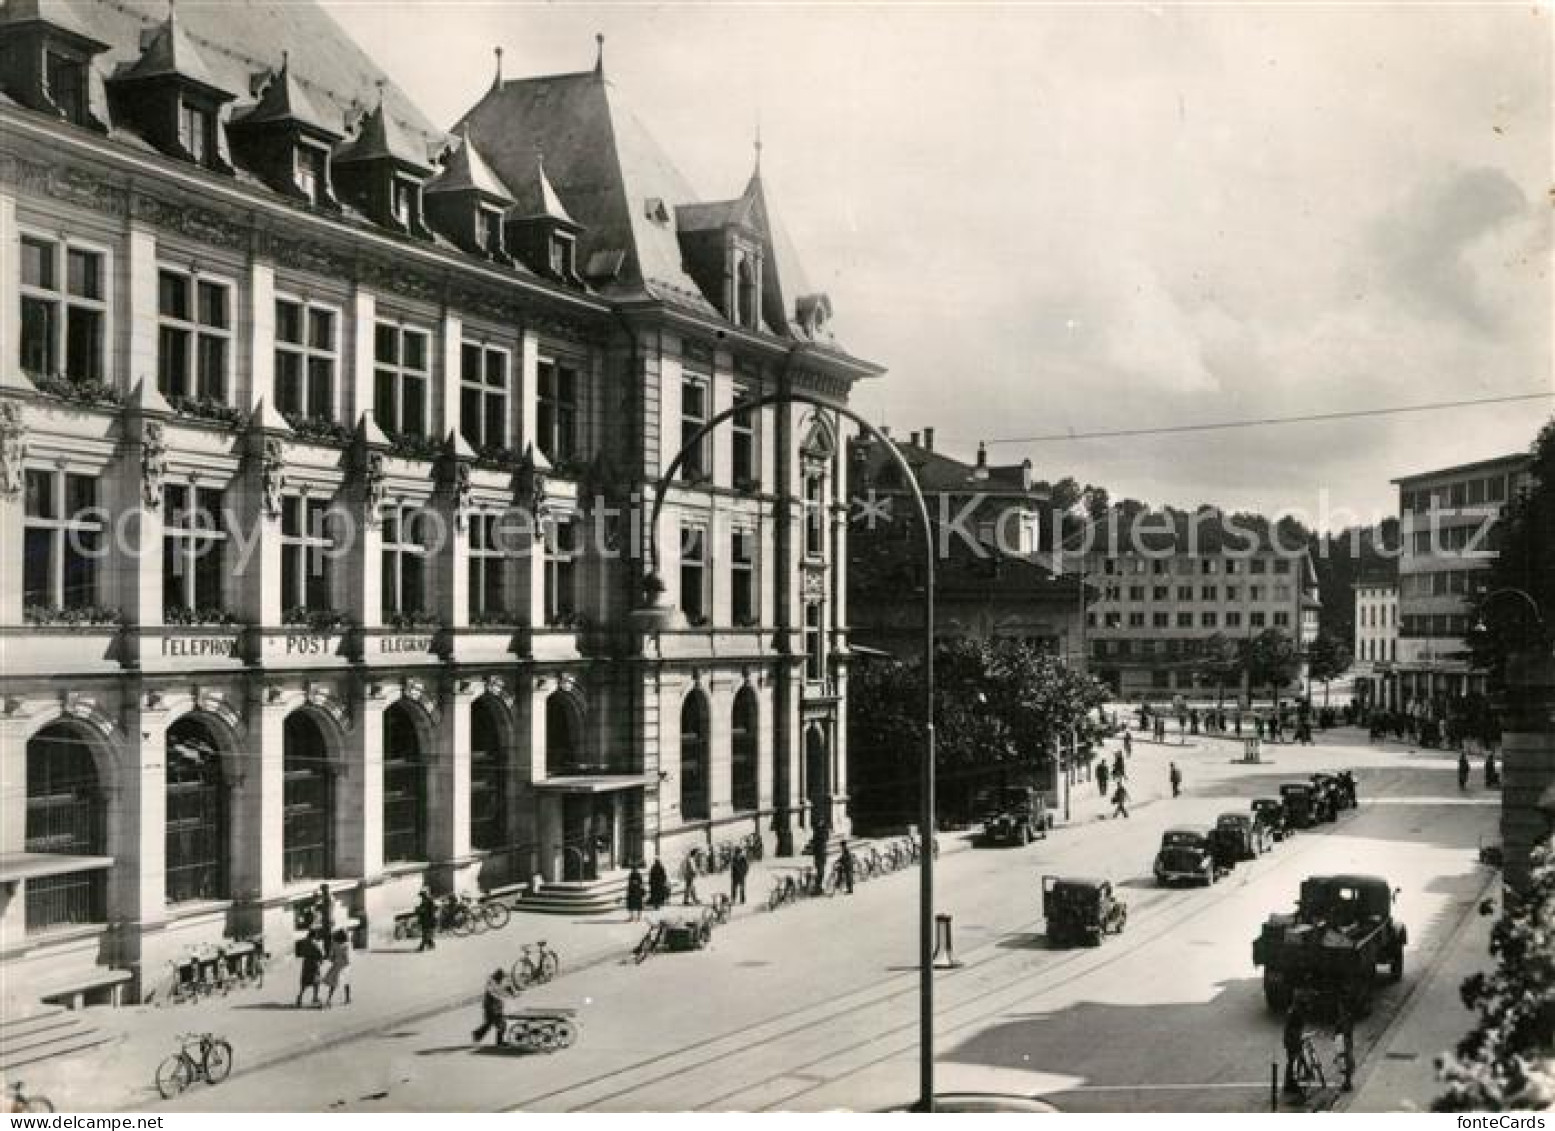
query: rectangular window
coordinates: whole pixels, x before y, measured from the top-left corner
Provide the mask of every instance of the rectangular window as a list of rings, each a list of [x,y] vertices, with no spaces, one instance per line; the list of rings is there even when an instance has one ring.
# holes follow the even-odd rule
[[[746,530],[734,530],[731,535],[731,613],[734,625],[747,626],[756,624],[759,620],[756,605],[755,570],[755,532]]]
[[[1206,585],[1201,587],[1201,598],[1205,601],[1214,601],[1218,599],[1218,587],[1213,585]]]
[[[382,523],[381,575],[381,610],[384,617],[412,616],[426,612],[426,549],[424,533],[424,518],[417,508],[402,504],[385,506]]]
[[[1145,586],[1134,585],[1129,587],[1129,601],[1145,601]]]
[[[502,213],[482,206],[477,212],[477,245],[488,254],[494,254],[501,250],[500,236],[502,219]]]
[[[1180,601],[1192,601],[1194,598],[1194,590],[1192,586],[1179,586],[1177,589],[1177,599]]]
[[[1104,599],[1110,601],[1116,601],[1121,600],[1121,595],[1122,589],[1120,585],[1114,584],[1107,584],[1104,590]]]
[[[816,683],[825,680],[824,636],[823,631],[823,607],[818,602],[805,605],[804,634],[805,666],[805,677],[808,682]]]
[[[21,240],[21,288],[20,360],[23,371],[44,376],[61,375],[74,382],[101,382],[104,374],[104,328],[106,313],[104,254],[54,240],[25,236]]]
[[[275,402],[278,411],[292,421],[307,419],[325,422],[335,422],[335,380],[337,361],[336,327],[339,322],[335,311],[296,300],[278,299],[276,303]]]
[[[1291,563],[1288,559],[1280,558],[1273,561],[1273,573],[1277,575],[1284,575],[1291,573]]]
[[[1242,615],[1239,611],[1227,611],[1225,615],[1225,624],[1227,628],[1233,628],[1240,627],[1241,623]]]
[[[1277,627],[1289,627],[1290,619],[1289,613],[1282,611],[1277,611],[1273,613],[1273,624]]]
[[[1166,628],[1170,626],[1169,614],[1165,612],[1157,612],[1152,614],[1152,626],[1156,628]]]
[[[707,440],[705,436],[696,444],[691,443],[708,419],[709,384],[705,379],[688,377],[682,380],[680,441],[683,453],[681,476],[687,483],[696,483],[707,478],[710,470],[707,466]]]
[[[189,399],[227,404],[231,337],[231,286],[164,267],[159,273],[159,335],[158,376],[159,390],[170,400]]]
[[[681,532],[680,577],[680,606],[692,626],[706,623],[706,530],[700,527],[682,526]]]
[[[375,380],[374,409],[378,425],[392,435],[423,437],[428,434],[428,394],[430,382],[429,334],[425,331],[387,323],[378,323],[375,332]]]
[[[1206,611],[1201,614],[1201,627],[1208,628],[1213,628],[1217,627],[1218,618],[1216,613],[1212,611]]]
[[[472,516],[469,527],[467,567],[468,571],[468,613],[471,624],[499,623],[507,620],[509,612],[506,581],[507,559],[504,549],[502,515],[497,513],[479,513]]]
[[[289,494],[283,498],[281,521],[282,587],[282,606],[286,621],[296,620],[303,613],[329,611],[332,607],[330,568],[335,546],[328,527],[328,501]]]
[[[569,519],[557,519],[549,524],[546,530],[545,608],[547,624],[555,626],[572,624],[577,611],[576,580],[576,562],[578,550],[578,525]]]
[[[24,605],[48,609],[79,609],[99,604],[99,571],[106,517],[97,507],[97,480],[82,474],[28,469],[25,474],[23,569]]]
[[[553,361],[540,360],[537,372],[537,419],[538,441],[541,451],[551,463],[556,464],[576,458],[579,446],[577,430],[579,402],[579,374],[576,368]]]
[[[1211,559],[1205,559],[1201,561],[1201,573],[1205,575],[1215,575],[1218,571],[1218,561]]]
[[[1176,619],[1177,627],[1182,628],[1193,628],[1193,614],[1190,612],[1179,612]]]
[[[1255,602],[1264,600],[1265,593],[1267,587],[1262,585],[1253,585],[1249,587],[1249,599]]]
[[[1292,599],[1292,587],[1287,584],[1282,584],[1273,586],[1274,595],[1274,599],[1278,601],[1288,601]]]
[[[1117,568],[1118,564],[1115,559],[1108,558],[1103,561],[1103,574],[1107,576],[1113,576],[1117,574],[1118,570]]]
[[[164,486],[162,500],[164,524],[163,551],[163,594],[164,616],[175,623],[180,613],[212,614],[224,611],[225,545],[228,536],[221,489],[169,484]]]
[[[400,225],[408,229],[419,226],[420,222],[420,186],[415,182],[403,177],[395,177],[391,190],[391,209],[393,217]]]
[[[310,204],[317,205],[321,202],[327,182],[326,172],[328,156],[327,152],[309,145],[298,145],[294,152],[294,177],[296,185]]]
[[[1232,602],[1239,600],[1240,590],[1239,586],[1229,585],[1225,587],[1225,599]]]
[[[1145,627],[1145,614],[1142,612],[1130,612],[1128,615],[1128,621],[1129,627]]]
[[[1251,627],[1256,628],[1260,628],[1265,626],[1266,620],[1265,613],[1261,611],[1255,611],[1250,614],[1249,622]]]
[[[1250,563],[1250,574],[1266,574],[1268,565],[1267,560],[1261,559],[1253,559]]]
[[[1109,629],[1114,629],[1122,627],[1122,614],[1117,612],[1110,612],[1105,614],[1105,627]]]
[[[47,52],[45,59],[45,74],[50,101],[63,112],[66,120],[77,125],[87,125],[89,101],[87,86],[87,67],[82,61],[53,52]]]
[[[756,432],[756,410],[741,407],[731,418],[732,444],[732,466],[733,486],[738,490],[752,490],[760,487],[758,440]],[[753,399],[753,394],[747,388],[736,389],[735,404],[739,406]]]
[[[467,340],[461,349],[461,403],[460,429],[467,443],[478,453],[493,453],[507,448],[509,431],[509,354],[507,350]]]
[[[821,476],[817,473],[807,473],[804,482],[805,553],[807,557],[818,558],[824,554],[823,485]]]
[[[1228,559],[1225,563],[1225,575],[1230,576],[1235,575],[1240,572],[1240,563],[1234,559]]]
[[[1152,586],[1152,600],[1157,601],[1165,601],[1169,600],[1170,594],[1170,586]]]
[[[1168,575],[1170,572],[1171,563],[1163,559],[1153,559],[1150,564],[1151,568],[1150,572],[1154,575],[1159,576]]]
[[[195,162],[203,166],[210,165],[215,151],[214,118],[208,109],[181,100],[179,105],[178,132],[180,146]]]

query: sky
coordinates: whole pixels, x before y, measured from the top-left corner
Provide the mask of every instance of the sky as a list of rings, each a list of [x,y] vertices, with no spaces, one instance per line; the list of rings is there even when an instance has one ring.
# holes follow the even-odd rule
[[[855,407],[899,436],[932,425],[938,450],[971,459],[982,440],[997,464],[1031,458],[1040,479],[1074,478],[1156,504],[1298,511],[1323,529],[1394,512],[1396,476],[1526,449],[1555,400],[1163,436],[1019,442],[1025,438],[1354,411],[1552,391],[1552,7],[1547,5],[1383,5],[649,4],[325,1],[325,6],[435,122],[451,125],[490,84],[498,44],[508,77],[588,69],[602,33],[606,75],[705,200],[735,197],[749,176],[759,126],[764,182],[815,286],[831,295],[840,342],[889,371],[855,389]]]

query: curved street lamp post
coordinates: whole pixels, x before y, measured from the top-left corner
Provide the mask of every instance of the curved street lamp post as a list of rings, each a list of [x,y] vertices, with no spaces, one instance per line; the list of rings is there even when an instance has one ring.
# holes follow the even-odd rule
[[[933,972],[934,917],[933,878],[935,830],[934,613],[935,541],[927,505],[912,469],[890,438],[848,407],[807,394],[790,392],[767,394],[741,402],[710,417],[680,449],[656,484],[647,529],[649,568],[642,584],[648,603],[631,614],[641,630],[659,632],[670,623],[678,610],[669,603],[660,573],[658,525],[666,495],[683,463],[719,425],[742,413],[755,411],[768,406],[800,404],[846,417],[889,452],[914,499],[924,537],[924,683],[923,717],[925,740],[921,766],[919,951],[920,957],[920,1111],[934,1111]]]

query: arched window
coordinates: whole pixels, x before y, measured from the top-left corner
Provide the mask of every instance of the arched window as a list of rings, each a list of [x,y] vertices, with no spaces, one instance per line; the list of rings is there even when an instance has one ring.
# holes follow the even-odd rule
[[[758,808],[759,710],[756,694],[750,687],[745,687],[738,692],[733,703],[731,735],[732,804],[737,811],[748,811]]]
[[[565,691],[558,690],[549,695],[546,702],[546,761],[548,777],[580,772],[584,767],[582,740],[583,730],[581,712],[575,699]]]
[[[428,760],[423,748],[413,708],[401,700],[384,711],[383,728],[383,858],[385,862],[426,860],[426,826]]]
[[[703,820],[709,817],[710,737],[710,715],[705,694],[699,690],[693,690],[685,699],[681,712],[680,767],[680,792],[682,817],[686,820]]]
[[[305,710],[299,710],[286,717],[283,730],[283,874],[286,882],[331,878],[334,862],[334,782],[330,766],[330,751],[318,720]]]
[[[102,856],[106,850],[106,805],[92,752],[91,739],[81,727],[57,722],[42,729],[27,744],[27,782],[24,847],[26,852],[81,856]],[[26,881],[25,930],[30,933],[81,923],[98,923],[106,921],[106,872],[101,868],[33,878]]]
[[[474,701],[472,708],[471,731],[470,810],[470,841],[473,849],[490,850],[502,847],[506,842],[505,799],[508,779],[501,704],[494,696],[485,695]]]
[[[741,255],[737,269],[736,315],[735,320],[739,325],[749,328],[756,328],[759,323],[756,298],[756,285],[755,274],[749,257]]]
[[[228,865],[226,803],[218,738],[210,725],[195,715],[186,715],[169,728],[166,745],[165,872],[168,904],[228,898]]]

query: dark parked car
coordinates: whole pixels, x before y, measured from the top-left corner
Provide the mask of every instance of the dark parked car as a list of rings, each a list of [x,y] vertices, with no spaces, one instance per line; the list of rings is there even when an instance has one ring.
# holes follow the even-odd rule
[[[1121,934],[1126,922],[1127,909],[1124,903],[1116,899],[1110,881],[1087,877],[1063,877],[1048,875],[1042,877],[1043,908],[1048,939],[1059,945],[1079,944],[1098,945],[1106,934]]]
[[[1318,820],[1314,794],[1314,788],[1310,782],[1291,782],[1280,785],[1281,802],[1284,809],[1287,829],[1304,829],[1312,827]]]
[[[1180,882],[1198,883],[1208,887],[1218,876],[1213,860],[1208,829],[1189,827],[1174,827],[1165,831],[1154,864],[1154,873],[1158,884],[1165,886]]]
[[[1314,820],[1329,822],[1337,820],[1338,811],[1342,806],[1341,788],[1337,777],[1331,773],[1320,772],[1312,774],[1310,778],[1314,793]]]
[[[1044,791],[1022,786],[1006,786],[980,792],[974,806],[983,825],[982,843],[1026,845],[1034,838],[1044,838],[1054,826],[1055,813],[1048,805]]]
[[[1232,850],[1238,860],[1253,860],[1270,848],[1270,842],[1264,829],[1255,821],[1250,813],[1234,812],[1222,814],[1217,818],[1216,829],[1234,846]]]
[[[1259,798],[1252,801],[1251,810],[1255,821],[1263,828],[1271,841],[1282,841],[1288,834],[1285,819],[1285,812],[1281,800],[1274,798]]]

